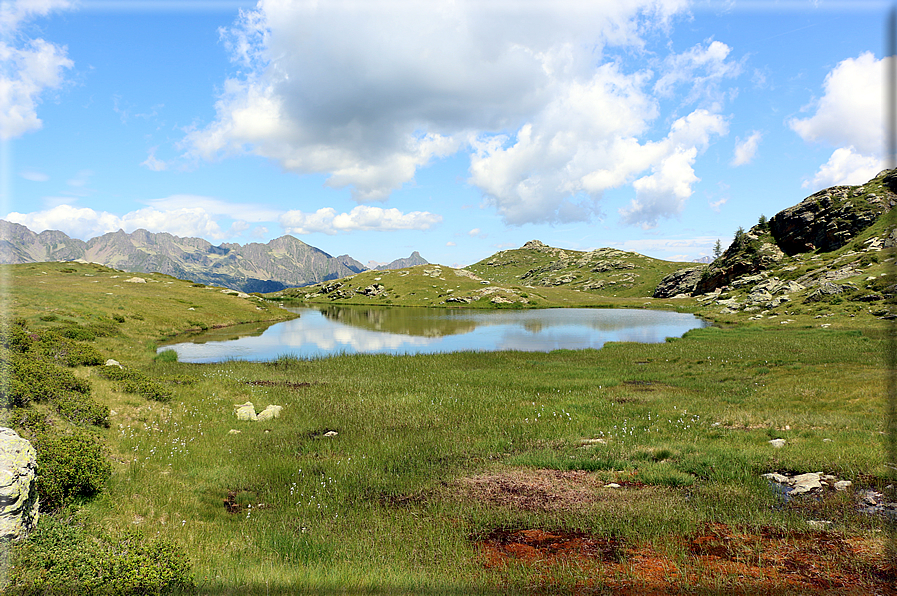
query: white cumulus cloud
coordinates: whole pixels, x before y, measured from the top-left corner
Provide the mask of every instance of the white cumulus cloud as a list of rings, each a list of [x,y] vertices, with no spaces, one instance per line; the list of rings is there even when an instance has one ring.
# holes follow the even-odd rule
[[[826,77],[823,84],[823,94],[810,108],[816,111],[811,117],[801,119],[795,118],[789,121],[790,127],[806,141],[837,147],[826,163],[821,166],[812,179],[805,182],[804,187],[817,189],[839,184],[859,184],[871,178],[884,167],[884,124],[883,103],[885,74],[889,58],[877,60],[871,52],[866,52],[855,58],[849,58],[839,63]]]
[[[3,219],[24,225],[34,232],[40,232],[46,230],[59,230],[72,237],[84,240],[121,229],[129,233],[139,229],[145,229],[151,232],[166,232],[183,237],[198,237],[208,239],[222,239],[225,235],[215,220],[201,208],[188,208],[166,211],[150,208],[146,208],[130,212],[122,216],[85,207],[79,208],[65,204],[44,211],[25,213],[11,212]]]
[[[175,211],[192,208],[200,208],[205,212],[213,216],[222,217],[256,223],[274,221],[282,214],[282,210],[266,206],[262,203],[233,203],[211,197],[187,194],[177,194],[162,198],[145,201],[150,206],[161,211]]]
[[[210,159],[243,154],[262,155],[299,174],[324,173],[330,186],[350,189],[356,202],[382,201],[411,180],[420,168],[459,151],[470,153],[470,183],[484,191],[485,199],[509,223],[582,221],[598,213],[602,191],[631,183],[645,174],[654,177],[641,183],[640,203],[648,220],[679,208],[656,208],[661,195],[683,201],[695,179],[674,172],[692,166],[704,145],[676,147],[666,139],[650,139],[652,124],[660,115],[660,99],[682,94],[682,103],[699,102],[700,111],[716,113],[727,95],[724,83],[743,70],[727,44],[710,39],[682,53],[655,60],[656,71],[627,65],[623,56],[642,53],[648,33],[668,26],[671,18],[687,9],[685,0],[609,0],[515,3],[444,0],[422,3],[359,2],[261,0],[255,10],[242,12],[239,20],[221,34],[238,72],[223,82],[213,121],[188,133],[182,142],[187,159]],[[327,230],[330,213],[301,213],[301,222],[318,221]]]
[[[823,143],[836,147],[854,147],[855,151],[864,155],[880,154],[884,145],[883,96],[883,82],[885,78],[885,60],[876,60],[871,52],[865,52],[855,59],[849,58],[839,63],[826,77],[823,84],[824,94],[815,104],[815,113],[807,118],[790,120],[789,125],[806,141]]]
[[[14,0],[0,3],[0,51],[0,139],[12,139],[39,128],[43,125],[37,114],[37,106],[45,90],[58,88],[63,82],[64,70],[73,66],[72,60],[68,58],[66,48],[41,39],[26,39],[19,31],[21,24],[32,18],[46,15],[51,11],[70,7],[71,3],[63,0]]]
[[[733,158],[729,164],[733,166],[739,166],[749,164],[755,156],[762,138],[762,133],[759,131],[754,131],[745,139],[737,139]]]
[[[880,157],[863,155],[854,151],[853,147],[838,148],[834,151],[827,163],[823,164],[812,179],[804,182],[802,187],[817,190],[837,185],[858,185],[866,182],[886,168],[884,162]]]
[[[426,230],[441,222],[442,216],[426,212],[417,212],[403,213],[394,208],[388,209],[363,205],[359,205],[347,213],[339,213],[333,208],[322,208],[313,213],[291,210],[280,216],[279,222],[287,233],[302,234],[322,233],[333,235],[343,232],[366,231]]]

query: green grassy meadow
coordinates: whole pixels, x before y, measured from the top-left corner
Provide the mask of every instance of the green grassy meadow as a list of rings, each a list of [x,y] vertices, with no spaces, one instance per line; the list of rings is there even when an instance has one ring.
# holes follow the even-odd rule
[[[551,287],[534,291],[580,305],[673,308],[715,316],[720,323],[659,344],[611,343],[600,350],[480,353],[407,356],[365,355],[303,360],[285,356],[268,363],[185,364],[156,356],[155,345],[175,335],[292,316],[260,297],[243,297],[158,275],[140,275],[152,283],[123,283],[132,275],[92,265],[53,263],[2,267],[11,290],[6,309],[36,335],[60,325],[106,324],[110,331],[89,341],[100,353],[168,388],[169,401],[148,400],[86,365],[71,370],[89,383],[93,400],[109,408],[108,427],[73,425],[40,403],[31,404],[60,432],[83,431],[100,440],[113,468],[104,490],[57,516],[86,529],[114,533],[133,529],[179,546],[188,556],[196,592],[214,594],[371,593],[637,593],[646,586],[678,593],[764,589],[771,593],[805,593],[807,586],[859,593],[884,586],[886,527],[883,518],[857,512],[851,492],[783,501],[760,474],[822,472],[853,482],[853,488],[881,489],[891,481],[885,463],[886,326],[868,313],[832,309],[822,328],[815,311],[755,321],[716,315],[693,299],[610,298]],[[838,548],[819,548],[824,585],[803,568],[785,573],[750,536],[778,536],[776,544],[838,544]],[[737,555],[697,549],[707,536],[721,537],[722,527],[747,545]],[[260,411],[270,404],[284,407],[278,418],[266,421],[237,421],[233,406],[249,401]],[[579,540],[569,553],[514,539],[520,531]],[[808,530],[808,520],[832,521],[827,530]],[[784,448],[770,446],[773,438],[786,439]]]

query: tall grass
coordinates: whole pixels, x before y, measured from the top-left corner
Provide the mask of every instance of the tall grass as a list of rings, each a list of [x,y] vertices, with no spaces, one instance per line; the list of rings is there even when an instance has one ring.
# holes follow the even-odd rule
[[[191,555],[199,589],[211,592],[265,591],[274,588],[435,591],[489,589],[496,576],[484,573],[472,537],[496,527],[575,527],[611,536],[660,537],[684,533],[703,521],[790,526],[801,522],[777,507],[759,473],[825,471],[859,482],[884,475],[879,431],[884,407],[876,387],[884,382],[880,341],[852,332],[707,328],[665,344],[611,344],[599,351],[537,353],[466,353],[412,356],[358,355],[311,360],[283,357],[269,363],[230,362],[198,365],[172,362],[153,365],[158,382],[176,376],[191,382],[173,385],[171,403],[151,403],[116,392],[113,384],[97,384],[95,393],[117,411],[105,438],[119,463],[107,492],[85,509],[96,522],[115,527],[137,526],[183,545]],[[628,480],[647,487],[614,501],[601,501],[577,511],[523,511],[474,501],[458,488],[458,478],[514,468],[586,470],[604,481]],[[270,404],[284,406],[280,418],[265,422],[237,422],[232,409],[248,400],[259,410]],[[773,449],[767,441],[778,436],[789,441],[784,449]],[[231,496],[239,511],[229,513],[222,503]]]

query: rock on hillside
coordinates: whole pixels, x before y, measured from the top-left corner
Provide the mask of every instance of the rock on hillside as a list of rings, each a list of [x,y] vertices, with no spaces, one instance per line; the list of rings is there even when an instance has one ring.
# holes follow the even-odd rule
[[[36,464],[36,452],[31,443],[9,428],[0,428],[0,541],[23,538],[36,526],[38,518],[38,496],[35,484]]]
[[[811,252],[820,255],[843,248],[876,223],[897,204],[897,170],[884,171],[864,185],[832,187],[813,194],[796,205],[778,213],[766,223],[756,225],[747,232],[740,232],[725,252],[708,266],[677,271],[662,279],[653,293],[655,297],[666,298],[678,295],[701,295],[729,285],[739,279],[752,276],[778,268],[789,257]],[[886,236],[867,246],[882,247],[895,244],[886,231]]]
[[[779,248],[787,255],[814,251],[831,252],[845,245],[860,232],[872,225],[882,215],[890,210],[897,202],[897,170],[883,172],[864,186],[837,186],[815,193],[797,205],[782,211],[769,220],[769,230]]]

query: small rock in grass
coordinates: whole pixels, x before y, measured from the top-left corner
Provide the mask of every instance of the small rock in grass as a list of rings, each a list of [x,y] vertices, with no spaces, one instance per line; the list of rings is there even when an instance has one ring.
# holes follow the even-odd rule
[[[837,491],[845,491],[852,485],[852,481],[843,480],[841,481],[835,482],[834,487]]]
[[[278,418],[282,409],[282,406],[274,405],[269,405],[261,412],[257,415],[256,420],[261,421],[272,420],[270,419]]]
[[[604,485],[607,488],[615,489],[620,488],[622,486],[616,483],[609,483]]]
[[[824,530],[825,529],[829,529],[833,524],[833,522],[828,520],[808,520],[807,523],[811,528],[816,529]]]
[[[791,494],[796,495],[807,493],[815,489],[822,489],[819,473],[807,473],[792,477],[789,481],[789,484],[794,487]]]
[[[787,476],[777,473],[767,473],[762,475],[765,479],[781,484],[785,484],[789,482],[789,478]]]
[[[327,432],[322,436],[327,437],[331,437],[336,436],[338,435],[337,431],[334,431],[332,430]]]
[[[235,405],[235,413],[238,420],[250,420],[255,421],[257,418],[256,412],[255,412],[253,403],[248,401],[246,403],[239,405]]]
[[[230,429],[228,432],[228,434],[239,434],[243,431],[235,429]]]
[[[775,448],[779,448],[783,447],[786,443],[786,440],[779,438],[775,439],[773,439],[768,441],[768,442],[771,446]]]
[[[123,368],[122,367],[119,362],[113,359],[107,359],[106,363],[105,361],[105,366],[118,366],[119,368]]]

